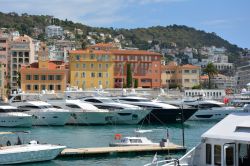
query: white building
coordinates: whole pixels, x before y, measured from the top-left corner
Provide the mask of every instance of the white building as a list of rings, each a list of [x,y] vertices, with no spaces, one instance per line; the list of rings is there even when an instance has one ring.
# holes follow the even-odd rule
[[[250,64],[243,66],[237,68],[236,77],[237,87],[238,89],[242,89],[245,88],[248,83],[250,83]]]
[[[223,99],[226,95],[225,90],[211,89],[194,89],[190,90],[185,90],[184,95],[185,93],[185,97],[203,96],[204,97],[208,99]]]
[[[235,77],[229,77],[221,74],[217,74],[219,75],[215,76],[212,78],[211,79],[212,84],[216,86],[219,89],[224,89],[224,90],[228,88],[233,89],[234,89],[236,84],[235,79]]]
[[[50,38],[51,37],[62,37],[64,32],[62,27],[53,25],[49,25],[51,26],[47,26],[45,29],[46,36]]]

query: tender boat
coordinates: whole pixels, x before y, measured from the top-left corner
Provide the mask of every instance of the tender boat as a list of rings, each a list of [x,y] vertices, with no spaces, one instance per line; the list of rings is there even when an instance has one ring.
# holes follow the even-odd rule
[[[109,146],[113,147],[114,146],[168,146],[173,143],[171,143],[169,142],[168,133],[166,139],[162,139],[162,141],[157,143],[150,140],[146,137],[142,137],[141,134],[144,133],[148,132],[152,132],[152,130],[135,130],[136,136],[132,137],[122,137],[121,134],[116,134],[115,137],[115,141],[109,144]]]
[[[29,144],[23,144],[19,137],[18,137],[16,145],[12,144],[10,140],[7,141],[7,145],[6,146],[2,144],[1,143],[0,152],[0,163],[1,165],[10,164],[18,164],[22,163],[35,162],[52,160],[59,155],[62,150],[66,148],[66,146],[55,145],[49,144],[40,144],[36,141],[32,141],[31,140]],[[16,133],[10,132],[0,132],[0,137],[4,137],[5,139],[8,135],[12,135]]]
[[[133,96],[120,96],[122,97],[117,97],[113,100],[123,103],[134,105],[147,109],[151,110],[151,112],[144,118],[146,119],[141,121],[141,122],[146,123],[174,123],[178,122],[183,121],[183,122],[190,118],[197,110],[197,108],[182,108],[167,104],[149,100],[149,99],[141,97]]]
[[[80,100],[90,103],[94,105],[100,109],[107,109],[113,113],[113,116],[110,120],[112,124],[137,124],[145,118],[151,111],[150,109],[143,109],[140,107],[128,104],[127,104],[116,102],[110,98],[106,97],[86,97]]]
[[[21,112],[24,112],[30,115],[32,115],[33,119],[32,121],[32,125],[46,125],[61,126],[66,124],[70,117],[70,113],[68,110],[55,108],[50,104],[42,101],[39,101],[41,100],[34,97],[38,95],[36,94],[33,95],[29,94],[16,94],[9,100],[10,105],[17,107]]]
[[[181,166],[242,166],[250,166],[250,112],[234,112],[226,117],[214,126],[204,133],[201,137],[201,141],[199,144],[178,160],[172,161],[162,161],[146,164],[147,166],[155,164],[159,165],[169,166],[173,166],[177,165],[177,163]]]
[[[0,126],[3,127],[31,127],[32,125],[32,116],[25,113],[18,112],[19,110],[15,107],[11,106],[8,104],[4,103],[0,103]]]

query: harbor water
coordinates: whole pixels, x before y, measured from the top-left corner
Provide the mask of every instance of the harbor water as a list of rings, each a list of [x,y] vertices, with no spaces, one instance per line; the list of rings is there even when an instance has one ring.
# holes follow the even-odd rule
[[[41,143],[46,143],[66,145],[69,148],[99,147],[104,147],[108,146],[110,142],[114,140],[114,135],[118,133],[124,136],[135,136],[134,130],[138,128],[150,130],[154,131],[149,133],[143,134],[155,142],[160,142],[161,138],[166,138],[167,132],[166,132],[168,128],[169,132],[170,140],[176,144],[182,145],[182,124],[173,124],[171,125],[146,125],[142,126],[138,125],[119,125],[97,126],[74,126],[52,127],[51,126],[41,127],[36,126],[31,128],[0,128],[0,131],[30,131],[31,133],[24,138],[37,140]],[[39,166],[66,166],[70,165],[72,166],[76,165],[101,166],[138,166],[143,165],[152,161],[154,154],[140,155],[135,156],[131,154],[120,156],[115,156],[115,154],[107,157],[95,156],[97,157],[81,158],[78,157],[74,158],[58,158],[52,161],[36,163],[23,164],[21,165],[30,166],[34,165]],[[185,135],[185,145],[188,151],[189,150],[200,142],[200,138],[201,134],[218,122],[214,121],[208,122],[196,121],[188,121],[184,123]],[[176,155],[170,154],[161,154],[158,156],[159,160],[167,157],[176,157]]]

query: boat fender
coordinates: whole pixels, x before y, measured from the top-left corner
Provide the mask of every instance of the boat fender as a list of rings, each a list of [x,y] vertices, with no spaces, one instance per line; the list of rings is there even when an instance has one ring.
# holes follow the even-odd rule
[[[115,140],[120,140],[122,136],[121,134],[115,134]]]

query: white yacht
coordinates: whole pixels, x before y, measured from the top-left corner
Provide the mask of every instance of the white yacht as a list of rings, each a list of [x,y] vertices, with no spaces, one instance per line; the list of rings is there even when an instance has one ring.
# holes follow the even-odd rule
[[[19,110],[15,107],[8,105],[9,104],[0,103],[0,126],[3,127],[31,127],[32,125],[32,116],[25,113],[18,112]]]
[[[231,106],[227,106],[223,103],[218,101],[213,100],[201,99],[181,99],[183,100],[167,101],[163,101],[169,104],[177,105],[181,106],[182,105],[186,105],[191,106],[198,109],[198,110],[194,115],[189,118],[189,120],[220,120],[231,113],[236,111],[240,111],[242,109]]]
[[[88,125],[99,125],[106,124],[108,123],[110,118],[108,117],[112,117],[111,112],[105,109],[100,109],[96,107],[92,104],[78,100],[64,100],[63,98],[59,99],[53,98],[55,99],[50,98],[52,99],[47,99],[47,102],[54,106],[53,107],[66,109],[70,110],[71,116],[71,117],[67,123],[68,124]]]
[[[9,103],[13,106],[17,107],[21,112],[24,112],[30,115],[32,115],[33,119],[32,120],[32,125],[53,125],[58,126],[65,125],[67,121],[68,121],[70,117],[70,113],[68,110],[55,108],[52,105],[42,101],[40,101],[31,97],[36,97],[34,96],[30,96],[30,94],[16,94],[10,99]]]
[[[12,144],[10,140],[7,141],[7,145],[6,146],[2,144],[1,143],[0,152],[0,165],[11,164],[16,164],[32,162],[46,161],[51,160],[58,156],[63,149],[67,147],[64,146],[48,144],[40,144],[36,141],[32,141],[31,140],[29,144],[23,144],[19,137],[18,138],[17,143]],[[4,137],[5,139],[8,135],[12,134],[16,133],[8,132],[0,132],[0,137]]]
[[[134,105],[147,109],[151,110],[151,111],[145,118],[144,123],[175,123],[179,121],[183,121],[183,122],[191,117],[197,110],[196,108],[185,108],[181,109],[178,107],[164,103],[156,102],[157,101],[152,101],[146,98],[134,96],[120,96],[122,97],[118,97],[114,98],[114,100],[119,102],[129,104]]]
[[[181,166],[250,166],[250,112],[237,112],[237,113],[233,113],[229,115],[207,131],[201,136],[201,140],[200,144],[195,147],[182,157],[178,160],[168,163],[166,163],[170,161],[162,161],[146,164],[146,166],[149,166],[154,164],[166,166],[173,166],[177,165],[177,163]]]
[[[80,100],[90,103],[94,105],[100,109],[107,109],[112,112],[113,116],[114,117],[110,118],[111,123],[116,124],[137,124],[145,118],[151,111],[150,109],[144,109],[140,107],[128,104],[120,103],[116,102],[110,98],[106,97],[86,97]]]
[[[173,143],[169,142],[169,138],[163,139],[162,140],[162,141],[157,143],[152,141],[146,137],[141,136],[141,134],[149,132],[152,132],[152,130],[135,130],[136,136],[131,137],[131,136],[126,137],[122,137],[122,135],[120,134],[116,134],[115,137],[115,141],[110,143],[109,146],[113,147],[114,146],[168,146],[172,144]]]

